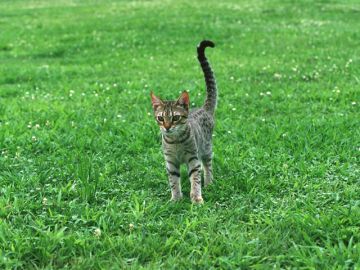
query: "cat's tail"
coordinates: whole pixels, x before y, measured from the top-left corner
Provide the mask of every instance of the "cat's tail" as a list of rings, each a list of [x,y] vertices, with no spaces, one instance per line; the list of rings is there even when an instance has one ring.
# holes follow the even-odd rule
[[[217,102],[217,87],[215,78],[213,72],[209,63],[205,55],[205,48],[208,47],[215,47],[215,45],[212,41],[208,40],[204,40],[198,45],[197,49],[198,59],[202,68],[203,71],[206,84],[207,94],[205,102],[203,106],[204,109],[213,115],[215,110]]]

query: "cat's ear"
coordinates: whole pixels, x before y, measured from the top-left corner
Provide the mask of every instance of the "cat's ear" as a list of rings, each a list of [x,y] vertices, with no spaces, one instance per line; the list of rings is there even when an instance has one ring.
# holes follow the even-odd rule
[[[154,95],[152,91],[151,90],[150,96],[151,94],[151,99],[153,108],[155,111],[157,107],[163,104],[162,100]]]
[[[189,95],[187,91],[183,91],[177,101],[177,104],[183,107],[188,110],[189,109],[189,105],[190,101],[189,100]]]

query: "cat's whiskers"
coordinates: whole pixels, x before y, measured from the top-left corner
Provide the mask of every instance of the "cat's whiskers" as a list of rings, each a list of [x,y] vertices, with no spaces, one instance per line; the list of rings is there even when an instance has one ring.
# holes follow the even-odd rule
[[[161,126],[161,131],[163,135],[168,136],[175,139],[175,138],[180,137],[186,132],[188,128],[188,124],[187,123],[185,124],[178,125],[171,127],[168,131],[166,128],[162,127]]]

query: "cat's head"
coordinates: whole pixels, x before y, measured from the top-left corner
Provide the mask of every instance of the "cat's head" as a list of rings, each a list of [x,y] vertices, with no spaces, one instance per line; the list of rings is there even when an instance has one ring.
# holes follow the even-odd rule
[[[185,128],[189,111],[189,95],[185,90],[176,101],[164,101],[157,97],[151,91],[151,98],[152,104],[154,111],[154,116],[159,126],[162,133],[168,135],[176,135],[177,133]]]

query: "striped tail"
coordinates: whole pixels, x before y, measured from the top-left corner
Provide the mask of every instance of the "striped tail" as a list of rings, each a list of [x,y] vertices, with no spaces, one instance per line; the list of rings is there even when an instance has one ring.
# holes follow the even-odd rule
[[[203,106],[204,109],[213,115],[216,107],[217,101],[217,90],[216,81],[213,72],[209,63],[205,55],[205,48],[208,47],[215,47],[215,44],[211,41],[207,40],[203,40],[197,47],[198,59],[202,68],[204,75],[206,84],[207,94],[205,102]]]

